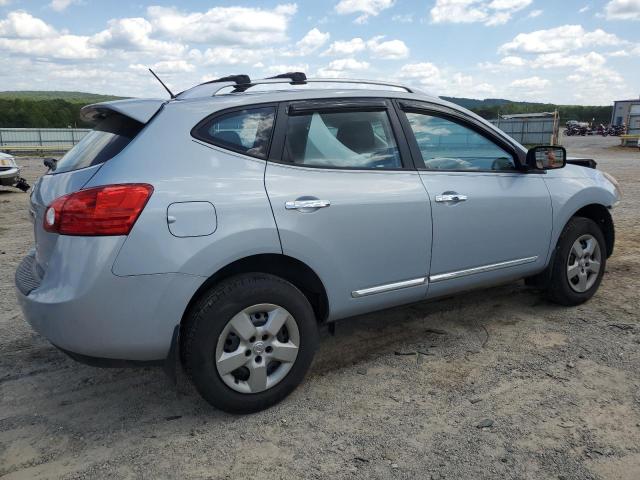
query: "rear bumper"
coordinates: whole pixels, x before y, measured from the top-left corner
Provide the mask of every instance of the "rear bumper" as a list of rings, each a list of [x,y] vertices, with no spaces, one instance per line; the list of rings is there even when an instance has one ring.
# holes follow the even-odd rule
[[[105,360],[145,362],[163,360],[168,356],[175,328],[179,323],[188,303],[204,279],[198,276],[178,274],[165,274],[118,277],[111,272],[112,261],[100,262],[100,258],[82,258],[87,255],[78,249],[76,256],[68,256],[65,264],[58,264],[53,256],[44,275],[39,279],[33,252],[25,258],[16,273],[16,294],[25,318],[35,331],[48,339],[52,344],[77,358],[91,358]],[[114,242],[113,237],[104,237],[95,241]],[[68,237],[63,240],[73,242],[74,237]]]

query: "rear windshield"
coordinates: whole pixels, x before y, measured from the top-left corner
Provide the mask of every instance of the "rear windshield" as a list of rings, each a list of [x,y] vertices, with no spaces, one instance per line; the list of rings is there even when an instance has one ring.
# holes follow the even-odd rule
[[[57,162],[56,168],[53,174],[62,173],[103,163],[120,153],[143,128],[143,124],[123,115],[113,114],[97,123],[93,130],[89,133]]]

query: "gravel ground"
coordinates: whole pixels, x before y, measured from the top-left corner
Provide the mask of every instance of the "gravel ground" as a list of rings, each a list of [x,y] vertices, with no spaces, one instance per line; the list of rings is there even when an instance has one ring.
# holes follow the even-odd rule
[[[383,478],[482,479],[486,478],[635,479],[640,478],[640,297],[638,293],[640,273],[640,152],[615,146],[619,139],[581,137],[567,139],[569,154],[594,156],[602,169],[619,178],[625,197],[615,213],[617,244],[598,294],[588,304],[568,309],[548,303],[538,293],[517,283],[430,303],[419,304],[339,322],[335,338],[324,332],[317,359],[304,384],[282,403],[263,413],[235,417],[209,408],[183,381],[176,389],[159,368],[103,370],[80,365],[67,358],[29,328],[15,303],[12,274],[33,240],[27,210],[28,195],[5,188],[0,188],[0,478]],[[25,176],[31,181],[44,172],[39,160],[24,158]]]

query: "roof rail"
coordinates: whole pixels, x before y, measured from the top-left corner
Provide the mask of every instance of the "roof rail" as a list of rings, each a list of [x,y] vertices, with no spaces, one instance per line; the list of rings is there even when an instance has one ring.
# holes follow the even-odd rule
[[[223,88],[236,85],[251,85],[251,80],[248,74],[238,74],[236,75],[231,75],[204,82],[181,92],[174,96],[175,98],[182,99],[213,95],[218,91]],[[214,92],[206,95],[199,94],[203,86],[210,86],[217,83],[223,83],[226,85],[222,85],[217,88],[209,89],[209,92]],[[247,87],[243,89],[238,88],[238,91],[244,91]]]
[[[281,74],[266,78],[270,79],[277,79],[282,78],[286,79],[287,78],[291,80],[290,84],[305,84],[307,79],[306,74],[302,72],[289,72]]]
[[[245,74],[239,74],[237,75],[231,75],[212,80],[205,82],[199,85],[215,83],[228,82],[233,82],[237,84],[246,84],[251,83],[250,77]]]
[[[257,85],[277,84],[282,83],[288,83],[292,85],[302,85],[312,83],[333,83],[356,84],[384,86],[404,89],[409,93],[416,93],[413,89],[405,85],[382,81],[355,79],[333,78],[308,78],[304,77],[304,80],[296,75],[305,75],[301,72],[293,72],[263,79],[252,80],[249,84],[239,84],[234,87],[233,92],[243,92]],[[215,95],[220,91],[230,86],[228,85],[222,85],[211,95]]]
[[[328,83],[372,85],[399,88],[404,90],[409,93],[416,93],[416,90],[405,85],[396,83],[373,80],[334,78],[307,78],[303,72],[290,72],[267,78],[254,80],[250,80],[249,75],[234,75],[206,82],[191,88],[177,95],[177,99],[191,98],[209,96],[214,96],[224,89],[228,88],[232,88],[231,93],[238,93],[243,92],[257,85],[263,85],[287,83],[293,85],[303,85],[313,83]],[[220,83],[220,85],[212,85],[216,83]],[[203,89],[204,85],[208,88]]]

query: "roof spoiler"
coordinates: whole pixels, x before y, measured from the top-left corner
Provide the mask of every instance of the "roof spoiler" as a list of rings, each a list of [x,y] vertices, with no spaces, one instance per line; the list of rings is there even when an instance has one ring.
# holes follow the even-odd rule
[[[166,100],[154,99],[127,99],[93,104],[83,107],[80,112],[81,119],[90,123],[95,123],[108,117],[113,114],[118,114],[123,115],[139,122],[145,124],[155,115],[166,102]]]

